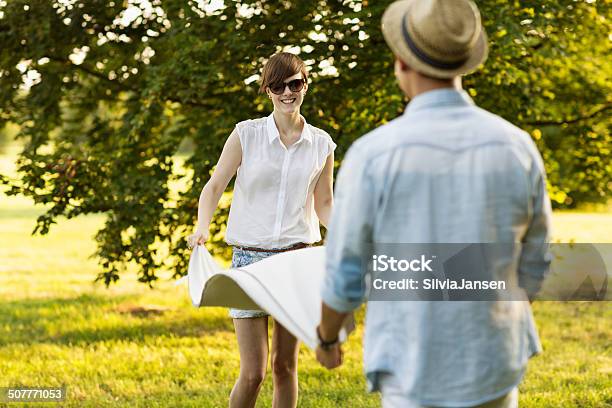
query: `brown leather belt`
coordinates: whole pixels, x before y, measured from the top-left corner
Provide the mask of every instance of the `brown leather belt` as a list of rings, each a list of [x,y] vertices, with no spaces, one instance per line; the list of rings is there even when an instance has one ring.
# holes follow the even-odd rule
[[[312,244],[302,243],[298,243],[288,247],[279,249],[266,249],[253,247],[235,246],[233,247],[243,250],[247,251],[262,252],[269,252],[278,253],[290,251],[304,248],[312,246]]]

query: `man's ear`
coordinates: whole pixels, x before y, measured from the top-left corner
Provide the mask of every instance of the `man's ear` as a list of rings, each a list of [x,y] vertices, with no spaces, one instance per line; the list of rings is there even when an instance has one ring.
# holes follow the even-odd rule
[[[396,57],[396,60],[399,66],[399,69],[403,72],[405,72],[410,71],[410,67],[402,60],[398,57]]]

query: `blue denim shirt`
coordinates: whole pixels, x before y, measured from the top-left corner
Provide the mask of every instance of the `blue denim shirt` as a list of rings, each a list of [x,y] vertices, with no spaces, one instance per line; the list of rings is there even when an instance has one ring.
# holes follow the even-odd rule
[[[493,242],[538,244],[548,241],[551,214],[542,159],[529,135],[503,119],[475,106],[466,92],[443,88],[422,94],[411,101],[403,115],[359,139],[349,149],[341,167],[335,189],[335,203],[326,242],[327,270],[322,289],[323,302],[338,311],[352,311],[364,301],[364,277],[360,257],[367,243],[464,243]],[[364,363],[369,391],[378,390],[377,373],[386,372],[396,377],[404,395],[423,405],[449,406],[476,405],[498,397],[508,392],[520,382],[528,359],[541,350],[529,303],[525,301],[463,301],[449,302],[415,301],[375,301],[367,304],[364,343]],[[539,289],[550,260],[544,246],[530,245],[511,254],[517,259],[501,260],[500,265],[514,264],[520,286],[532,295]]]

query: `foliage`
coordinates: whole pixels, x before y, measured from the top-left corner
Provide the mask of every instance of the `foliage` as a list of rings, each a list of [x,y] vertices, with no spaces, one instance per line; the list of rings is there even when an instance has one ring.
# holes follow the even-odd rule
[[[0,123],[18,123],[25,146],[18,160],[20,180],[2,178],[12,194],[23,194],[50,207],[37,221],[36,231],[44,234],[59,216],[104,213],[107,221],[96,237],[103,271],[98,277],[108,284],[116,281],[127,263],[137,263],[141,282],[154,283],[158,269],[169,268],[179,275],[185,273],[188,254],[183,238],[195,223],[198,195],[215,164],[226,137],[237,121],[266,115],[272,106],[257,91],[256,77],[266,57],[284,48],[299,53],[311,68],[312,84],[302,113],[311,123],[329,131],[338,143],[338,161],[355,138],[400,114],[405,104],[393,78],[392,57],[382,38],[379,19],[389,1],[228,1],[218,9],[215,1],[143,0],[124,1],[78,0],[46,1],[0,0]],[[491,55],[485,67],[465,80],[465,85],[478,104],[529,130],[543,152],[549,173],[551,196],[559,206],[609,199],[612,169],[610,157],[611,61],[605,55],[610,53],[610,1],[513,1],[478,1],[490,39]],[[221,242],[228,207],[227,200],[214,217],[211,247],[217,254],[228,255]],[[188,141],[194,147],[179,171],[176,153]],[[177,185],[182,187],[178,193],[171,191]]]

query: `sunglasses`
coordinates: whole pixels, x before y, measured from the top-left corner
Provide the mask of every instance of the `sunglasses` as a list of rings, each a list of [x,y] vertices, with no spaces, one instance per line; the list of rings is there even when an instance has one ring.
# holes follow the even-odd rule
[[[302,90],[306,82],[306,79],[295,79],[290,81],[281,83],[273,84],[269,86],[271,92],[277,95],[282,94],[288,85],[290,92],[298,92]]]

